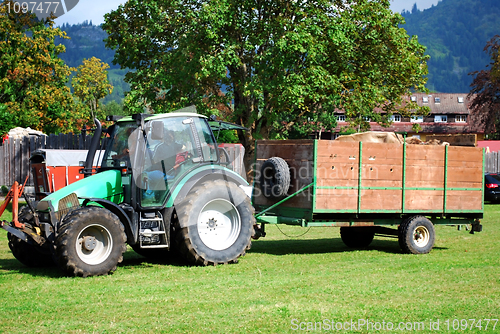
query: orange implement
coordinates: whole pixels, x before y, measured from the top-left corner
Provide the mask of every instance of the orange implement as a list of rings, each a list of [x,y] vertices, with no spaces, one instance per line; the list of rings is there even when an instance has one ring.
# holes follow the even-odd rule
[[[12,199],[12,211],[13,221],[14,227],[19,228],[24,228],[24,224],[18,222],[18,204],[19,198],[23,193],[25,185],[28,179],[28,175],[25,181],[21,186],[16,180],[13,185],[9,191],[3,203],[0,208],[0,216],[1,216]]]

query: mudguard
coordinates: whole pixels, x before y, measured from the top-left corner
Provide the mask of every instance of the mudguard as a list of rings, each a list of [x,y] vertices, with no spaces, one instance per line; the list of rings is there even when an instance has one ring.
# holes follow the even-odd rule
[[[248,182],[239,175],[239,174],[220,165],[207,165],[196,169],[185,175],[176,187],[167,202],[166,207],[171,207],[182,202],[192,188],[201,183],[208,180],[213,180],[222,179],[236,184],[239,186],[248,186]]]

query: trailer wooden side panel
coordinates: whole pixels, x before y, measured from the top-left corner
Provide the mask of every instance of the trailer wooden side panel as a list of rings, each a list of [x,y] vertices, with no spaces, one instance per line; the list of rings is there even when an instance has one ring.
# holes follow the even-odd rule
[[[356,212],[358,205],[359,153],[359,144],[355,142],[317,141],[316,147],[317,151],[316,156],[316,181],[315,210],[320,210],[350,212]]]
[[[318,213],[334,212],[381,213],[443,213],[466,212],[482,212],[483,153],[481,148],[410,145],[379,143],[369,143],[317,141],[316,185],[315,189],[316,197],[314,210]]]
[[[414,145],[407,145],[395,143],[367,143],[318,140],[291,140],[289,141],[259,141],[257,151],[256,180],[260,177],[259,172],[263,162],[274,156],[283,158],[290,167],[292,185],[288,191],[289,195],[313,182],[313,187],[279,205],[280,208],[308,209],[315,213],[388,213],[405,214],[420,213],[424,214],[469,213],[483,213],[483,152],[481,148]],[[256,192],[254,203],[258,206],[264,207],[276,204],[279,200],[266,198],[261,194],[256,181]]]

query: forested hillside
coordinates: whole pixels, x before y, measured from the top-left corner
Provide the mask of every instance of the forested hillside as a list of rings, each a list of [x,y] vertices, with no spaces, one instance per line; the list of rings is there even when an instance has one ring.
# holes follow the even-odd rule
[[[461,93],[470,91],[470,84],[474,78],[469,73],[474,71],[483,70],[490,61],[489,57],[483,50],[487,41],[500,32],[500,0],[443,0],[436,5],[420,12],[415,5],[412,10],[402,13],[406,20],[405,28],[409,35],[417,35],[420,43],[427,47],[427,53],[432,57],[428,63],[429,71],[429,78],[427,87],[433,91],[451,93]]]
[[[67,65],[75,68],[82,64],[83,59],[87,59],[93,56],[110,65],[109,76],[109,81],[114,87],[113,92],[104,99],[105,103],[113,100],[119,102],[123,99],[125,91],[129,91],[129,85],[124,82],[124,77],[128,70],[120,70],[119,66],[112,65],[114,55],[114,51],[106,48],[103,40],[107,37],[106,32],[102,30],[100,26],[91,25],[93,23],[86,21],[80,24],[74,25],[63,24],[60,28],[67,33],[70,39],[57,39],[57,43],[63,43],[66,47],[66,52],[60,55]]]

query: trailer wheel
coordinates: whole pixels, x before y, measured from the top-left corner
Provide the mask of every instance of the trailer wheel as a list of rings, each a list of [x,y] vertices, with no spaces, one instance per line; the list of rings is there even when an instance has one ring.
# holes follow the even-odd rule
[[[399,235],[398,237],[400,246],[404,253],[419,254],[425,254],[430,252],[434,245],[435,239],[435,230],[431,221],[423,216],[413,216],[403,221],[399,227]]]
[[[47,267],[55,265],[52,255],[49,249],[36,245],[29,244],[8,232],[7,236],[9,247],[15,258],[23,264],[29,267]],[[20,222],[32,225],[33,218],[33,214],[28,206],[24,206],[20,208],[18,218]],[[34,205],[36,207],[36,201]]]
[[[178,223],[176,238],[178,250],[189,262],[199,265],[213,265],[231,263],[236,263],[238,258],[244,255],[247,249],[250,249],[252,236],[254,231],[253,227],[255,223],[254,210],[248,197],[235,183],[219,180],[205,182],[191,191],[182,203],[176,208]]]
[[[285,196],[290,186],[290,174],[289,167],[285,160],[279,157],[273,157],[266,160],[261,167],[260,186],[264,196],[267,198],[279,198]]]
[[[364,227],[341,227],[340,232],[341,238],[345,245],[352,248],[364,248],[370,245],[374,238],[374,233],[371,229]]]
[[[81,208],[74,211],[64,218],[62,227],[60,229],[55,241],[56,251],[56,258],[59,264],[68,274],[83,277],[108,274],[116,270],[117,264],[123,260],[123,254],[126,250],[126,237],[123,226],[117,216],[108,210],[100,207],[94,207],[90,206]]]

